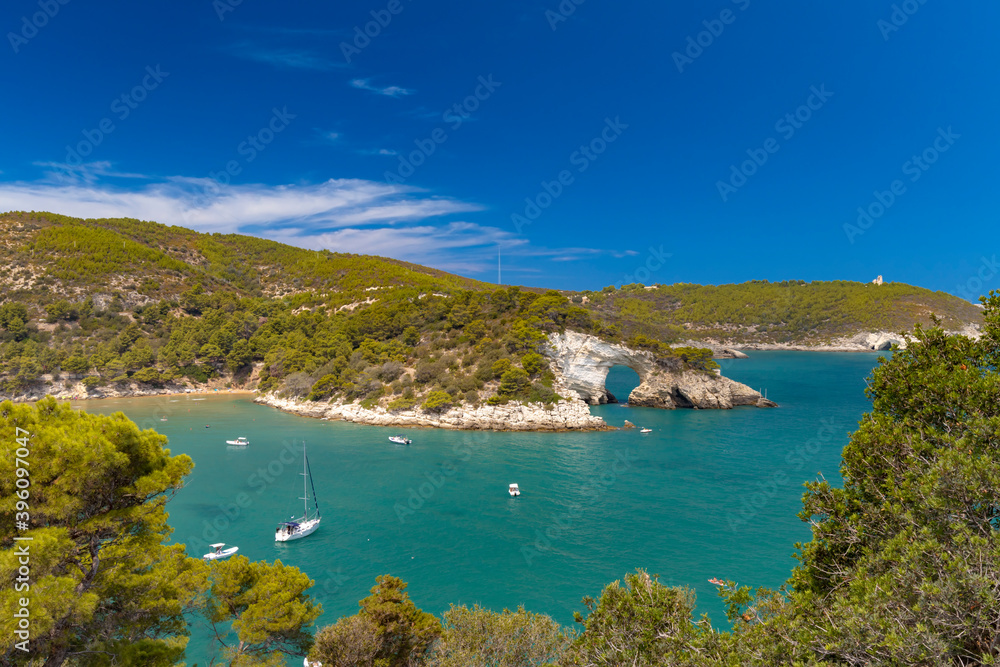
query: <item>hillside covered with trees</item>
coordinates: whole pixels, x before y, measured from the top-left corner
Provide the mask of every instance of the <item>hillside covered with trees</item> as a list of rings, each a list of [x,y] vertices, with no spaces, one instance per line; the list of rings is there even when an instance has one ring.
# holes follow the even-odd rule
[[[302,249],[248,236],[209,234],[143,221],[119,219],[80,220],[47,213],[0,214],[1,259],[8,270],[0,278],[0,395],[13,397],[82,390],[89,392],[198,385],[250,387],[301,399],[355,401],[392,410],[441,411],[458,404],[502,403],[513,399],[544,403],[557,400],[552,373],[537,349],[549,332],[571,329],[678,359],[688,368],[712,370],[711,354],[685,345],[688,340],[814,341],[873,328],[903,330],[938,315],[949,329],[981,320],[981,310],[955,297],[895,283],[879,286],[856,283],[751,283],[713,287],[687,285],[611,288],[598,292],[571,292],[498,286],[391,259]]]
[[[979,307],[952,295],[899,283],[872,284],[847,281],[807,282],[799,280],[773,283],[755,280],[746,283],[709,286],[682,283],[656,286],[627,285],[619,289],[609,287],[600,292],[584,292],[577,296],[597,317],[616,322],[625,331],[639,331],[654,338],[670,340],[711,340],[736,344],[770,343],[815,344],[828,343],[863,332],[885,331],[895,333],[912,330],[915,325],[930,325],[935,315],[947,330],[960,331],[967,325],[982,323],[982,312]]]

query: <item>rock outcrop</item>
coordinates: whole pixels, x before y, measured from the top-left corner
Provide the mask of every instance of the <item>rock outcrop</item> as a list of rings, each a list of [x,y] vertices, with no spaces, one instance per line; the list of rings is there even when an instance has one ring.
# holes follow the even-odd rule
[[[390,412],[383,408],[366,409],[356,403],[309,402],[267,394],[256,397],[255,402],[277,408],[290,413],[322,419],[339,420],[378,426],[412,426],[457,429],[505,431],[548,431],[607,430],[611,428],[599,417],[591,415],[588,406],[578,400],[565,400],[548,407],[536,403],[528,404],[517,402],[494,406],[484,405],[475,408],[462,406],[438,414],[415,410]]]
[[[679,408],[726,409],[744,405],[771,407],[775,404],[765,399],[755,390],[718,374],[685,370],[679,358],[661,358],[649,352],[607,342],[590,335],[574,332],[567,332],[562,334],[551,334],[543,349],[556,374],[556,389],[563,397],[571,394],[590,404],[606,403],[608,393],[604,383],[610,368],[619,365],[631,368],[638,374],[641,382],[628,398],[628,404],[669,409]]]

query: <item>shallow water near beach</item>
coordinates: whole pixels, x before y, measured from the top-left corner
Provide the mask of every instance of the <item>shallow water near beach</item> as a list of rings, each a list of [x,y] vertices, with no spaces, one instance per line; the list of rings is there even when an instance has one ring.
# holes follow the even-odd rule
[[[75,406],[102,413],[121,411],[145,428],[154,428],[169,437],[171,452],[191,455],[196,469],[168,506],[174,540],[185,543],[191,556],[206,554],[208,542],[224,542],[253,560],[276,560],[299,567],[317,582],[312,592],[325,607],[319,627],[355,611],[379,574],[390,573],[408,581],[410,595],[419,607],[438,615],[452,604],[478,604],[495,609],[524,607],[570,625],[584,595],[598,596],[604,585],[639,567],[660,575],[661,583],[690,586],[697,592],[699,612],[708,612],[715,624],[726,624],[722,606],[707,578],[718,577],[756,586],[780,586],[794,565],[794,542],[809,539],[808,527],[797,519],[803,483],[820,473],[837,482],[841,451],[869,403],[864,395],[865,379],[879,357],[878,353],[754,352],[749,360],[722,360],[723,374],[766,392],[781,408],[719,411],[668,411],[612,405],[591,408],[614,427],[627,420],[654,431],[642,435],[638,429],[588,433],[491,433],[370,427],[298,417],[253,404],[249,395],[180,396],[74,402]],[[302,441],[306,443],[323,519],[320,530],[303,540],[279,544],[272,540],[276,523],[302,513]],[[205,665],[217,653],[202,619],[194,619],[187,663]],[[614,368],[607,387],[621,398],[639,381],[630,370]],[[396,446],[386,439],[400,432],[411,438],[412,446]],[[224,440],[249,437],[248,448],[228,447]],[[512,500],[506,488],[518,482],[523,495]]]

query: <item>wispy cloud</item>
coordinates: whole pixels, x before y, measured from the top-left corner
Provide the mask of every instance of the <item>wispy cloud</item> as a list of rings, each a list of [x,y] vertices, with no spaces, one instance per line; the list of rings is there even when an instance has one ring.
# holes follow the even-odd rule
[[[73,165],[66,163],[47,161],[35,161],[34,166],[43,167],[46,180],[63,183],[93,183],[102,178],[149,179],[147,175],[134,173],[120,172],[112,168],[112,163],[108,161],[98,161]]]
[[[230,55],[252,61],[264,63],[281,69],[297,69],[321,71],[328,71],[344,67],[345,63],[331,60],[312,51],[299,48],[271,48],[249,43],[242,43],[230,47],[226,50]]]
[[[220,188],[210,179],[177,176],[130,188],[98,182],[98,174],[110,177],[141,177],[115,171],[105,162],[87,172],[87,178],[66,176],[38,181],[0,183],[0,210],[45,210],[84,218],[125,217],[161,222],[207,232],[249,234],[301,247],[387,256],[469,275],[490,274],[495,268],[497,248],[503,248],[506,272],[531,272],[542,261],[583,261],[601,255],[616,255],[614,250],[583,248],[539,248],[509,230],[453,218],[484,209],[481,205],[433,195],[417,188],[357,179],[334,179],[318,184],[275,185],[249,184]]]
[[[330,131],[318,130],[320,136],[325,142],[330,143],[338,143],[341,138],[341,134],[337,132]]]
[[[371,83],[371,79],[355,79],[350,82],[351,86],[359,89],[369,91],[381,95],[395,98],[414,94],[415,91],[398,86],[393,85],[384,87],[380,87]]]
[[[377,149],[363,149],[357,152],[364,155],[394,156],[398,155],[398,151],[392,149],[381,148]]]

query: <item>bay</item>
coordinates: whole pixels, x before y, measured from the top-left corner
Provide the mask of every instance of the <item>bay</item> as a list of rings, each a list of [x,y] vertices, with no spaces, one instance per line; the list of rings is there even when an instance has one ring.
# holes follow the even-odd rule
[[[660,582],[694,588],[700,610],[724,625],[723,608],[708,578],[719,577],[754,586],[778,586],[790,575],[795,542],[809,539],[808,527],[795,517],[801,506],[802,483],[821,473],[837,484],[841,451],[869,404],[864,395],[865,379],[878,360],[877,353],[754,352],[748,360],[722,360],[724,375],[766,391],[780,408],[718,411],[662,410],[612,405],[591,408],[611,425],[620,427],[626,419],[653,432],[642,435],[638,429],[588,433],[490,433],[418,429],[390,429],[302,418],[253,404],[248,395],[158,397],[75,402],[74,406],[101,413],[122,412],[145,428],[154,428],[168,437],[171,452],[191,455],[196,469],[168,506],[174,541],[185,543],[191,556],[200,557],[212,542],[224,542],[252,560],[279,560],[303,569],[317,583],[312,591],[325,607],[318,628],[354,612],[380,573],[403,577],[417,606],[438,615],[453,604],[479,604],[494,609],[524,607],[572,626],[572,613],[583,609],[579,600],[639,567],[660,575]],[[302,441],[306,446],[324,521],[310,537],[285,544],[272,540],[276,523],[302,513]],[[194,618],[187,663],[206,664],[217,652],[204,621]],[[608,378],[608,390],[622,398],[639,382],[633,371],[614,367]],[[400,432],[414,440],[411,446],[394,446],[387,438]],[[224,440],[248,436],[249,448],[228,447]],[[506,491],[509,483],[518,482],[523,495],[513,500]]]

